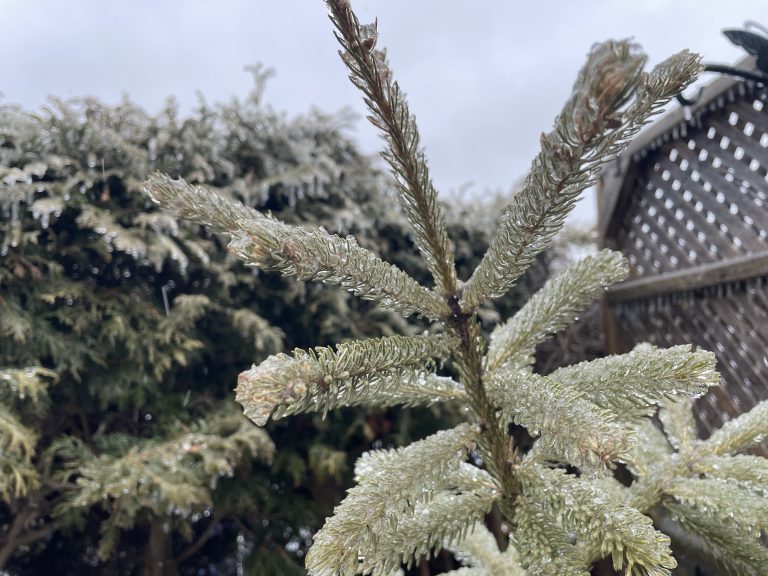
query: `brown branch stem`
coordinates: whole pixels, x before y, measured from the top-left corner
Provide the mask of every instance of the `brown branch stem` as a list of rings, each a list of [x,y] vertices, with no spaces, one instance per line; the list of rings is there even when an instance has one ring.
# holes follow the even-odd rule
[[[23,533],[25,526],[35,518],[36,512],[28,508],[21,512],[17,513],[14,518],[8,532],[3,539],[2,545],[0,547],[0,569],[3,569],[18,548],[23,537]]]
[[[217,527],[221,524],[221,518],[213,518],[205,529],[196,540],[176,557],[176,561],[178,565],[183,563],[195,555],[208,541]]]
[[[480,423],[482,430],[478,443],[479,450],[486,468],[498,483],[501,491],[501,497],[498,504],[505,521],[511,525],[514,519],[514,506],[521,489],[514,473],[513,465],[514,443],[508,432],[508,425],[487,395],[483,380],[485,371],[483,363],[484,341],[479,332],[478,320],[476,314],[465,314],[460,311],[457,296],[448,301],[454,311],[451,324],[461,342],[457,358],[457,362],[461,381],[467,391],[470,406]]]

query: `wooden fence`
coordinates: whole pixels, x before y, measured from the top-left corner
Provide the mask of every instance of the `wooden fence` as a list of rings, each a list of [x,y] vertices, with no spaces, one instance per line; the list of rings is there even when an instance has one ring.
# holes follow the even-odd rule
[[[724,385],[697,401],[697,420],[704,437],[726,421],[768,398],[768,174],[768,92],[764,86],[722,76],[707,86],[692,107],[672,110],[639,136],[619,160],[604,171],[598,190],[598,222],[602,245],[622,251],[630,261],[630,279],[608,292],[605,304],[606,344],[610,353],[624,352],[643,340],[662,346],[691,343],[716,353]],[[738,64],[747,69],[755,67],[749,59]]]

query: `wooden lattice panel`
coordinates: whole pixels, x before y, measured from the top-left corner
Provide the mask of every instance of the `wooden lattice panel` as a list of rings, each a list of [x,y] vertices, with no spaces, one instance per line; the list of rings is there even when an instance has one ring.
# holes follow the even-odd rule
[[[768,250],[768,106],[766,92],[742,83],[698,113],[693,123],[677,130],[677,137],[669,139],[654,149],[638,155],[630,202],[614,239],[616,246],[629,257],[633,279]]]
[[[628,341],[625,345],[641,342],[649,342],[661,347],[687,343],[715,352],[718,360],[718,369],[722,377],[721,388],[716,388],[697,401],[697,416],[702,432],[707,435],[727,421],[749,409],[762,399],[768,399],[768,360],[765,353],[768,348],[768,288],[763,278],[699,290],[678,293],[646,299],[617,303],[612,306],[615,317]]]
[[[623,251],[630,261],[630,281],[610,296],[608,309],[615,329],[610,351],[625,351],[644,340],[663,347],[687,342],[716,353],[724,385],[697,401],[697,420],[704,435],[768,397],[768,177],[768,91],[750,82],[732,81],[724,90],[712,95],[686,118],[678,112],[678,121],[633,144],[631,161],[623,163],[621,173],[612,174],[617,187],[611,214],[602,214],[605,245]]]

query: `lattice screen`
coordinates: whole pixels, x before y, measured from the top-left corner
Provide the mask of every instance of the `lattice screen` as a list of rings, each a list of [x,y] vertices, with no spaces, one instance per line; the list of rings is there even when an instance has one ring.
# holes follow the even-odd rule
[[[610,218],[604,244],[623,251],[631,263],[631,278],[648,280],[682,276],[681,271],[689,270],[685,290],[646,290],[646,295],[611,298],[611,306],[623,349],[645,340],[663,346],[689,342],[716,352],[725,386],[698,401],[698,420],[705,435],[729,418],[738,415],[768,397],[768,269],[725,283],[712,282],[711,273],[705,286],[692,284],[692,278],[708,264],[743,260],[750,255],[768,254],[768,95],[765,89],[739,80],[668,131],[638,148],[625,172],[620,194],[623,198]]]
[[[691,124],[679,129],[677,135],[655,150],[640,155],[635,190],[615,241],[631,262],[633,276],[640,277],[768,250],[768,187],[766,180],[768,165],[768,114],[765,90],[756,91],[752,85],[741,83],[699,112]]]
[[[691,343],[716,353],[723,386],[715,389],[697,402],[697,416],[704,435],[721,426],[723,422],[751,408],[759,401],[768,398],[768,363],[765,358],[768,347],[768,294],[764,278],[717,287],[613,304],[616,319],[630,344],[645,341],[664,347],[676,344]]]

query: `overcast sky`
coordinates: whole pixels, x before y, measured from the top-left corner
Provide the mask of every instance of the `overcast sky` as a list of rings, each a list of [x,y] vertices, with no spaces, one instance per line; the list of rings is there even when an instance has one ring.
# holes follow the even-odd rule
[[[768,23],[766,0],[649,0],[641,1],[601,0],[516,2],[499,0],[352,0],[362,22],[379,17],[380,46],[386,46],[395,75],[409,97],[412,111],[416,114],[437,186],[447,192],[471,183],[473,193],[509,189],[524,174],[537,148],[539,132],[549,129],[591,44],[602,39],[632,37],[646,48],[652,64],[685,47],[702,54],[706,61],[732,63],[743,54],[720,35],[722,27],[740,27],[747,18]],[[252,79],[242,68],[257,61],[277,71],[264,98],[277,109],[299,114],[314,106],[331,113],[348,106],[362,115],[365,111],[336,53],[336,45],[322,0],[0,0],[0,102],[21,104],[34,111],[44,104],[48,95],[63,97],[90,95],[115,104],[125,93],[151,113],[159,111],[167,95],[175,96],[185,111],[194,106],[198,89],[211,102],[247,94]],[[364,151],[377,152],[380,143],[375,130],[361,119],[354,133]],[[595,208],[589,199],[577,208],[579,220],[590,221]]]

